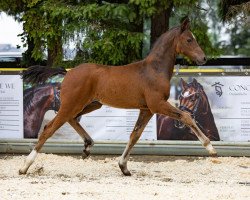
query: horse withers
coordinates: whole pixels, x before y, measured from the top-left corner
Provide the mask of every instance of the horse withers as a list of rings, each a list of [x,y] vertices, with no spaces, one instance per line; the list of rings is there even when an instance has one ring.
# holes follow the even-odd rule
[[[66,122],[69,122],[72,127],[89,142],[85,147],[85,151],[89,152],[90,147],[93,145],[93,141],[89,135],[76,120],[76,117],[85,112],[84,109],[99,109],[92,102],[96,102],[114,107],[128,109],[139,109],[140,111],[138,119],[132,132],[128,143],[118,163],[121,170],[124,175],[132,175],[127,167],[127,162],[132,148],[138,140],[148,122],[155,113],[166,115],[178,120],[191,128],[203,145],[208,151],[210,155],[215,156],[216,152],[209,140],[203,133],[192,118],[189,113],[174,107],[167,101],[170,93],[170,83],[177,54],[183,54],[200,65],[206,63],[206,58],[204,53],[198,44],[189,28],[189,20],[185,19],[180,26],[171,29],[160,36],[148,56],[143,60],[123,66],[106,66],[98,64],[89,64],[91,63],[82,64],[67,72],[61,86],[61,105],[57,114],[53,120],[49,122],[44,130],[41,134],[37,143],[32,151],[27,157],[23,167],[19,171],[20,174],[25,174],[30,166],[34,161],[38,153],[48,138],[52,136],[54,132]]]

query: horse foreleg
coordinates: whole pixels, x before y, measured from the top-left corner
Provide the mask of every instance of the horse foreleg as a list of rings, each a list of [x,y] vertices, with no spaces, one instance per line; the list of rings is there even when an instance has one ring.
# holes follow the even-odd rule
[[[43,132],[41,134],[37,143],[34,148],[31,152],[27,157],[23,166],[20,170],[19,168],[19,174],[26,174],[26,173],[28,169],[34,161],[38,153],[48,138],[52,136],[56,130],[62,126],[66,121],[62,120],[62,118],[60,118],[59,119],[58,114],[53,120],[49,122],[47,126],[45,127]]]
[[[68,122],[82,138],[84,141],[84,148],[82,156],[83,159],[87,158],[90,154],[90,148],[94,145],[94,141],[93,140],[89,135],[83,128],[79,123],[77,120],[77,118],[75,118],[68,121]]]
[[[208,151],[211,156],[217,156],[217,154],[210,141],[208,137],[205,136],[205,135],[199,128],[188,112],[185,112],[178,109],[173,106],[169,103],[165,101],[161,101],[154,107],[152,107],[152,110],[157,113],[166,115],[172,118],[179,120],[186,125],[189,126],[198,138],[202,144]]]
[[[149,120],[150,120],[153,114],[148,110],[140,110],[140,113],[138,119],[134,128],[130,136],[130,138],[128,143],[121,157],[119,162],[119,166],[124,175],[129,176],[131,175],[130,171],[127,168],[127,163],[131,150],[140,137]]]

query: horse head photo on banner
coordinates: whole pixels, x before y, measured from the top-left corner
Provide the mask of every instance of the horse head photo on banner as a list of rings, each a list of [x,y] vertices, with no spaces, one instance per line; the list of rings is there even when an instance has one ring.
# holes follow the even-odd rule
[[[194,78],[192,82],[188,83],[181,78],[180,83],[181,91],[179,95],[179,109],[186,112],[190,113],[191,116],[199,127],[209,139],[215,141],[219,141],[220,137],[216,126],[207,95],[206,94],[202,85]],[[160,114],[157,118],[157,140],[197,140],[197,138],[190,128],[185,125],[181,122],[168,117]]]
[[[23,98],[24,104],[23,108],[24,124],[24,138],[38,138],[42,125],[46,112],[50,110],[58,112],[61,103],[60,94],[61,87],[61,83],[64,77],[67,72],[64,68],[51,68],[44,66],[37,65],[35,66],[31,66],[26,70],[22,71],[22,78],[24,82],[24,100]],[[77,116],[77,121],[79,122],[81,118],[81,115]],[[97,103],[93,105],[102,106]],[[85,112],[90,112],[87,108]]]
[[[42,122],[44,118],[45,113],[49,110],[54,110],[56,113],[59,109],[60,105],[60,91],[61,83],[48,83],[44,84],[40,84],[24,90],[24,109],[23,107],[24,115],[24,138],[38,138],[38,134],[42,124]]]
[[[24,125],[24,138],[38,138],[39,131],[42,125],[45,114],[48,110],[52,110],[56,112],[59,110],[60,104],[60,98],[61,80],[65,76],[66,70],[62,68],[51,68],[43,66],[32,66],[22,72],[22,78],[24,82],[24,97],[23,101],[24,105],[23,107]],[[53,77],[55,80],[52,81]],[[54,78],[57,76],[57,79]]]

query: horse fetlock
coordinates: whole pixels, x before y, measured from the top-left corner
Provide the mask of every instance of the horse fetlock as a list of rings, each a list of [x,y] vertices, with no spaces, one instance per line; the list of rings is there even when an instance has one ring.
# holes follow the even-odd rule
[[[85,148],[90,147],[88,146],[92,147],[94,145],[94,141],[90,139],[85,139],[84,142]]]
[[[208,151],[211,156],[216,157],[217,157],[217,152],[216,151],[210,142],[204,147],[208,150]]]
[[[94,143],[92,139],[84,139],[84,147],[82,155],[82,159],[85,159],[89,157],[90,155],[90,151],[91,147],[95,144]]]

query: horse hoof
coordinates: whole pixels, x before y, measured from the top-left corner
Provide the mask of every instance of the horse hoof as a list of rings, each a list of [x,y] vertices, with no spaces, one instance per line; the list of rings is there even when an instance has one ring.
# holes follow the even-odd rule
[[[19,169],[18,173],[19,171],[19,175],[23,175],[27,173],[21,169]]]
[[[90,156],[90,152],[86,150],[83,150],[82,157],[82,159],[85,159],[89,157]]]
[[[131,176],[131,174],[129,170],[121,164],[119,162],[119,166],[122,172],[125,176]]]
[[[130,171],[126,170],[121,172],[126,176],[131,176],[131,175]]]
[[[217,158],[218,157],[217,153],[210,154],[211,157],[213,157]]]

